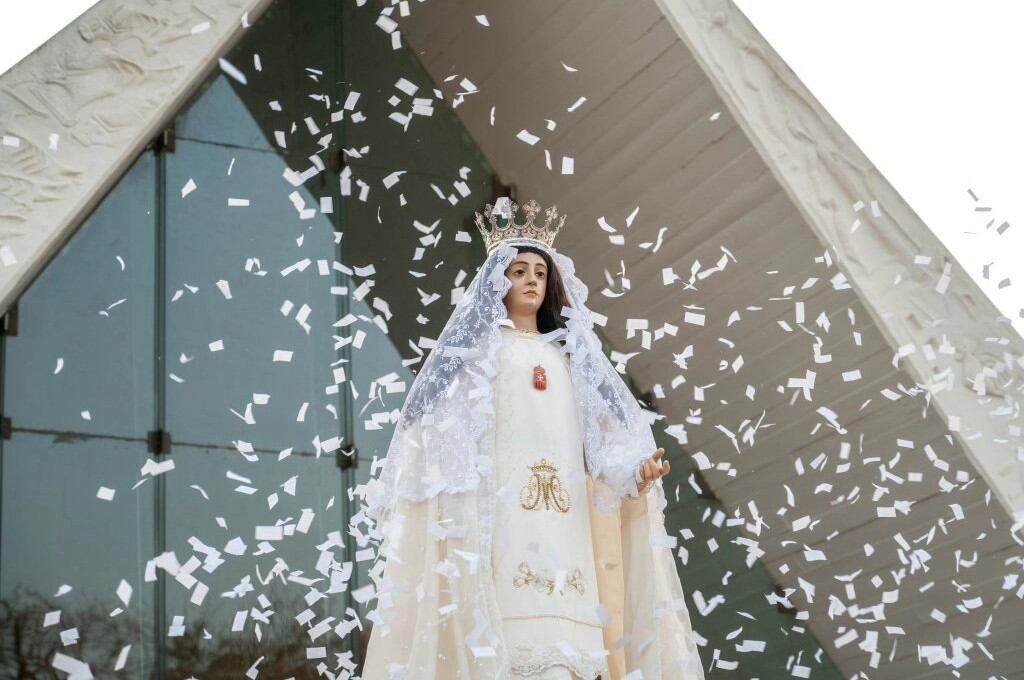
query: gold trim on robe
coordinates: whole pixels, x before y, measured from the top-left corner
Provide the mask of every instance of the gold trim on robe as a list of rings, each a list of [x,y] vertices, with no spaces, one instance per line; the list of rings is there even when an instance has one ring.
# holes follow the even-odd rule
[[[540,510],[542,502],[544,509],[553,510],[566,514],[570,508],[570,496],[558,476],[558,468],[544,457],[540,461],[529,466],[532,474],[528,482],[520,491],[520,506],[526,510]]]
[[[362,680],[389,680],[388,665],[405,666],[409,677],[419,680],[448,680],[457,677],[469,680],[495,680],[498,657],[474,657],[464,640],[476,624],[473,610],[461,607],[442,615],[449,602],[471,600],[483,580],[491,578],[489,573],[466,574],[451,582],[433,569],[454,550],[473,550],[479,535],[476,492],[449,496],[442,494],[420,503],[399,502],[400,514],[404,515],[402,562],[391,562],[385,572],[392,586],[382,606],[389,616],[390,626],[373,625]],[[620,680],[629,671],[640,670],[646,680],[703,680],[704,673],[699,664],[690,672],[673,663],[682,645],[692,645],[692,631],[671,549],[652,547],[651,536],[665,536],[663,513],[665,499],[659,484],[638,498],[623,498],[618,512],[604,513],[593,504],[593,494],[609,488],[586,475],[599,600],[609,611],[609,623],[602,630],[612,680]],[[465,538],[437,540],[428,528],[447,518],[465,523],[469,530]],[[655,602],[673,602],[675,606],[655,617]],[[614,647],[628,630],[632,641],[619,649]],[[635,647],[652,636],[655,641]]]

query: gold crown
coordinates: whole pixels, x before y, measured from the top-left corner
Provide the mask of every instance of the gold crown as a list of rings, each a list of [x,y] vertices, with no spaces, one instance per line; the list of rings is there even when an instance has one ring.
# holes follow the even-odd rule
[[[566,218],[565,214],[559,219],[556,206],[550,206],[545,212],[547,219],[543,227],[538,226],[533,222],[542,207],[532,198],[523,208],[528,220],[522,225],[515,223],[515,215],[520,207],[514,202],[510,202],[510,210],[506,226],[498,226],[498,213],[494,213],[492,204],[486,205],[483,215],[475,212],[475,222],[483,237],[487,254],[504,241],[512,239],[534,241],[552,248],[553,243]],[[485,225],[484,217],[489,218],[490,228]],[[552,229],[552,224],[557,220],[557,224]]]
[[[558,469],[552,462],[548,462],[546,458],[542,458],[540,461],[532,465],[527,466],[534,472],[557,473]]]

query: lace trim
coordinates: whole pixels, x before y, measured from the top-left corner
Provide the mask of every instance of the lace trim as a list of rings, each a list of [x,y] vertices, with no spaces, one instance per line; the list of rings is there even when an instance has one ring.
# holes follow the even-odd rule
[[[569,657],[556,647],[515,646],[510,653],[512,672],[517,675],[524,676],[537,675],[546,669],[555,666],[563,666],[572,671],[575,675],[583,680],[593,680],[600,674],[603,680],[611,677],[607,661],[607,656],[598,656],[584,650],[579,652],[575,657]]]
[[[505,643],[500,626],[500,615],[498,610],[496,585],[492,576],[494,569],[492,558],[492,543],[497,512],[496,497],[495,435],[495,413],[490,409],[485,409],[483,419],[483,433],[479,440],[479,452],[482,460],[490,462],[479,479],[481,487],[477,494],[477,503],[481,567],[478,578],[479,596],[477,603],[482,611],[484,620],[488,623],[488,629],[491,638],[499,648],[503,648]],[[492,341],[489,347],[488,360],[496,363],[500,342]],[[501,667],[506,668],[507,658],[503,656],[500,663]],[[490,334],[500,336],[500,330],[492,330]],[[489,403],[493,400],[493,393],[486,398]]]

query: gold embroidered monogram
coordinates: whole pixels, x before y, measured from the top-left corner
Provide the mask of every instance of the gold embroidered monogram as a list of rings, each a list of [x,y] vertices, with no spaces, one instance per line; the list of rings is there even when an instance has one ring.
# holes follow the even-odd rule
[[[568,512],[570,505],[569,493],[563,488],[562,483],[558,476],[558,468],[544,458],[538,462],[529,466],[532,474],[527,484],[521,489],[520,498],[522,508],[528,510],[540,510],[542,502],[544,509],[553,509],[562,513]]]
[[[536,590],[550,594],[554,593],[555,579],[544,576],[532,570],[525,560],[518,565],[518,573],[513,578],[513,585],[518,588],[532,585]],[[577,590],[582,595],[584,591],[583,575],[580,569],[576,568],[566,577],[565,588]]]

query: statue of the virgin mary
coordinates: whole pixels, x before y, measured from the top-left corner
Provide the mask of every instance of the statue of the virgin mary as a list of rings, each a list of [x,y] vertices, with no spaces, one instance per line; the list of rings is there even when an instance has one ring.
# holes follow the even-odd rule
[[[592,326],[596,315],[586,308],[587,288],[576,276],[572,261],[552,245],[565,220],[550,206],[543,226],[534,223],[540,208],[534,200],[525,205],[526,223],[516,223],[517,204],[501,199],[475,218],[489,254],[458,304],[410,389],[379,476],[358,489],[377,552],[371,572],[377,602],[362,680],[596,679],[690,680],[704,677],[672,550],[676,541],[664,528],[663,450],[655,448],[650,421],[604,353]]]

